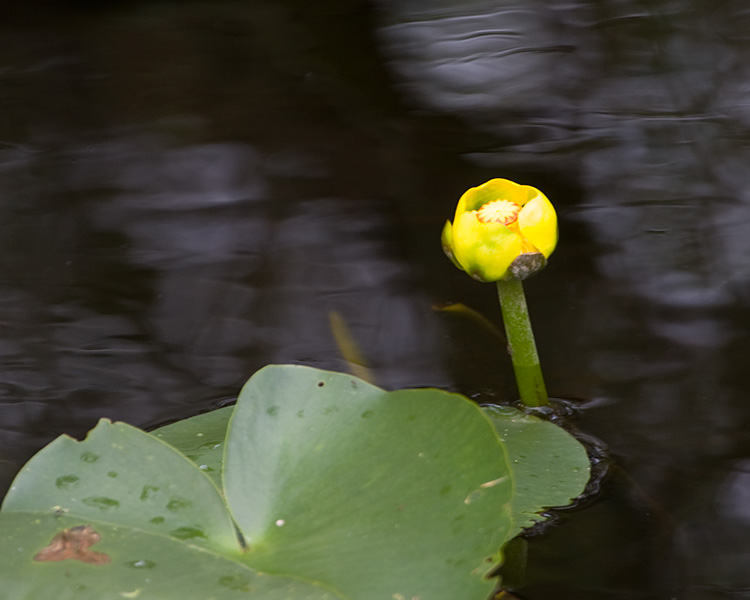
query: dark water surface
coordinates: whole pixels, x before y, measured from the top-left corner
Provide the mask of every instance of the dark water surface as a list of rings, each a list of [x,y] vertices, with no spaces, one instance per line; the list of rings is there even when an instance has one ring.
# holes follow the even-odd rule
[[[586,506],[560,514],[559,525],[531,541],[527,586],[517,593],[526,599],[750,599],[750,123],[750,5],[741,0],[604,2],[436,0],[256,0],[252,2],[33,2],[0,20],[0,490],[34,452],[62,432],[81,437],[102,416],[145,427],[198,413],[234,397],[248,376],[266,363],[293,362],[346,371],[330,329],[329,311],[343,315],[382,387],[439,386],[498,403],[515,399],[512,373],[501,343],[469,319],[433,310],[438,303],[461,302],[500,324],[493,287],[474,282],[452,267],[440,251],[439,231],[464,189],[498,175],[542,188],[560,211],[561,242],[546,271],[526,285],[548,386],[554,396],[582,401],[576,426],[607,443],[614,463],[598,498]]]

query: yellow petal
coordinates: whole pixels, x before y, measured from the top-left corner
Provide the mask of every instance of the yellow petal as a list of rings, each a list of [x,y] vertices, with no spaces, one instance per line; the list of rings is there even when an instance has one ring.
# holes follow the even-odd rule
[[[441,240],[444,253],[446,254],[456,267],[463,270],[463,267],[459,264],[454,255],[453,244],[453,227],[450,221],[447,220],[442,231]]]
[[[526,188],[530,186],[522,186],[509,180],[496,178],[488,181],[480,186],[471,188],[464,193],[459,200],[456,211],[456,219],[460,213],[479,209],[483,205],[498,199],[504,199],[509,200],[523,206],[527,201],[529,196]]]
[[[558,239],[557,217],[553,206],[543,194],[534,188],[529,188],[535,192],[535,196],[526,203],[519,213],[518,222],[522,236],[532,243],[547,259],[554,250]]]
[[[522,250],[522,239],[502,224],[498,223],[481,223],[473,212],[464,212],[458,216],[453,226],[452,242],[454,259],[473,277],[482,281],[494,281],[504,278],[511,263]]]
[[[539,252],[545,259],[554,251],[557,241],[557,219],[554,209],[548,199],[538,190],[532,186],[520,185],[508,180],[497,178],[468,190],[461,196],[457,205],[453,225],[446,223],[442,237],[444,249],[454,263],[477,279],[484,281],[494,281],[507,277],[510,264],[521,254]],[[496,201],[507,201],[522,207],[515,221],[493,222],[499,219],[483,219],[490,222],[481,222],[478,218],[478,211]]]

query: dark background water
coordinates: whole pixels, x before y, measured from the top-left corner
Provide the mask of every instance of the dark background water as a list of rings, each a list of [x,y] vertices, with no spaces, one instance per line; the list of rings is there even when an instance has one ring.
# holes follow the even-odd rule
[[[439,232],[463,190],[498,175],[540,187],[558,207],[562,240],[547,269],[526,286],[548,386],[554,396],[581,400],[576,426],[607,443],[614,463],[596,501],[560,515],[558,526],[531,540],[527,586],[517,593],[530,600],[635,598],[694,599],[750,598],[750,346],[750,5],[743,1],[381,0],[288,0],[157,2],[31,2],[4,12],[0,27],[0,491],[33,453],[62,432],[81,437],[102,416],[146,427],[199,413],[234,397],[248,376],[266,363],[289,362],[346,370],[328,323],[330,310],[343,315],[381,387],[439,386],[498,403],[516,398],[512,374],[502,343],[470,319],[433,309],[442,302],[461,302],[500,325],[493,287],[469,280],[441,255]]]

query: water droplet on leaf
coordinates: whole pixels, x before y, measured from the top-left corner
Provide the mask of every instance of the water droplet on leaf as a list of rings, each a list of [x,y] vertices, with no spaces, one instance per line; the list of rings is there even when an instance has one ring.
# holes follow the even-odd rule
[[[83,504],[103,510],[107,510],[115,508],[119,508],[120,502],[114,499],[106,497],[88,497],[81,500]]]
[[[167,503],[166,508],[171,512],[175,512],[182,509],[192,506],[192,502],[186,499],[180,498],[173,498]]]
[[[201,529],[194,527],[189,527],[181,527],[174,530],[170,531],[170,535],[174,537],[182,540],[195,538],[206,538],[205,533]]]
[[[153,499],[156,495],[159,489],[159,486],[148,485],[144,485],[140,495],[140,499],[142,502]]]
[[[135,568],[145,568],[149,569],[154,567],[157,565],[153,562],[148,560],[136,560],[138,561],[131,562],[130,565],[131,566]]]
[[[235,590],[246,591],[250,591],[250,581],[245,577],[241,575],[232,575],[219,578],[219,583],[221,586],[229,588]]]
[[[84,452],[80,455],[80,459],[84,462],[91,463],[95,462],[99,459],[99,455],[96,454],[91,452]]]
[[[73,486],[79,481],[79,477],[71,474],[72,475],[67,475],[61,476],[57,478],[55,483],[57,488],[63,490],[68,489]]]

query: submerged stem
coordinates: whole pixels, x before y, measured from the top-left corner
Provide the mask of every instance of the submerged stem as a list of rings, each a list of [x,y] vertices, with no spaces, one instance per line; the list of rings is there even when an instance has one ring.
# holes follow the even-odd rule
[[[515,277],[507,280],[501,280],[497,282],[498,294],[511,358],[522,403],[529,407],[545,406],[549,404],[528,312],[526,301],[521,280]]]

